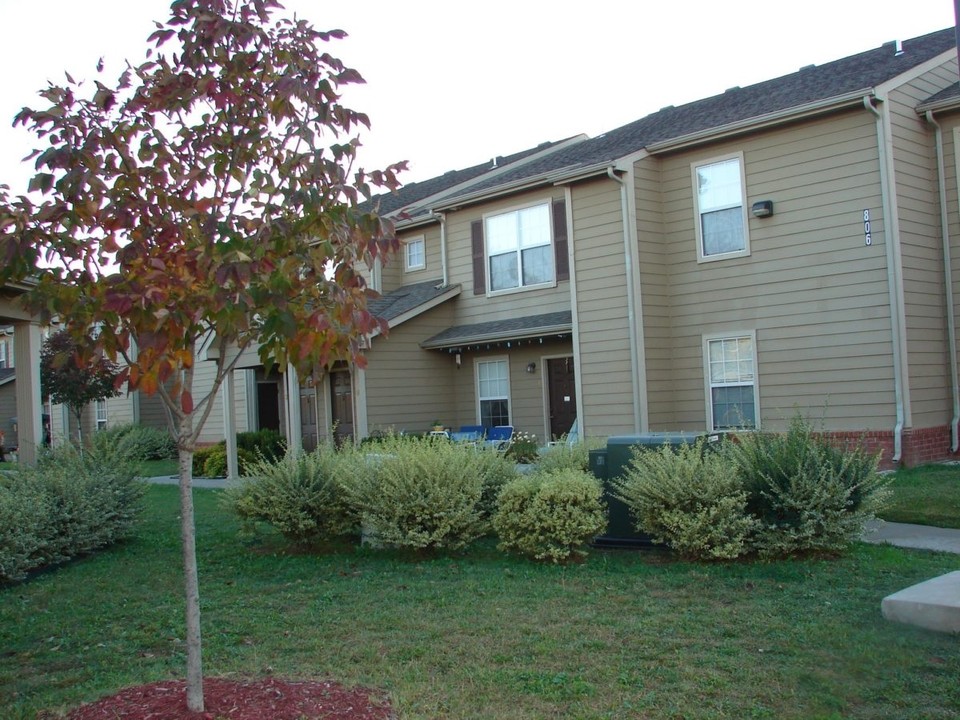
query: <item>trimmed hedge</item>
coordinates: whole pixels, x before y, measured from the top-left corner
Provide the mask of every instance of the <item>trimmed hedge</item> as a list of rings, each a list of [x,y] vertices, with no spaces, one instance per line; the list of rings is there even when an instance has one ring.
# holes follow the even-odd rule
[[[82,456],[70,445],[63,446],[44,452],[35,468],[22,468],[14,472],[0,473],[0,582],[8,583],[24,578],[30,571],[88,553],[113,543],[129,535],[142,508],[143,484],[137,479],[139,458],[113,443],[108,436],[97,432]]]
[[[586,545],[603,531],[607,522],[606,508],[602,500],[602,486],[596,478],[580,470],[567,469],[521,477],[507,484],[499,496],[498,509],[493,521],[493,526],[500,540],[499,547],[503,550],[516,552],[536,560],[546,560],[557,563],[586,555]]]

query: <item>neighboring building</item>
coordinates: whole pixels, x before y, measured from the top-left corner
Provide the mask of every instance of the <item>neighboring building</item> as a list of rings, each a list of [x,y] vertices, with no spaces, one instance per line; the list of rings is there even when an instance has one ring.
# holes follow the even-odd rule
[[[42,406],[40,392],[39,365],[41,330],[35,316],[25,309],[20,299],[34,285],[28,282],[0,284],[0,359],[4,360],[0,368],[0,429],[4,433],[3,446],[8,449],[17,448],[19,461],[30,464],[35,461],[42,439]]]
[[[960,296],[960,172],[960,100],[954,30],[950,28],[674,108],[670,107],[592,139],[579,136],[409,186],[380,198],[380,210],[394,217],[402,245],[400,257],[368,269],[369,283],[383,295],[372,307],[390,326],[389,335],[369,338],[366,369],[348,365],[318,370],[302,382],[293,373],[265,372],[252,350],[239,366],[231,422],[213,421],[206,438],[231,425],[279,423],[295,446],[313,444],[336,433],[358,439],[382,431],[425,432],[438,417],[446,426],[510,424],[545,439],[565,433],[576,417],[582,436],[673,430],[706,431],[745,426],[779,430],[799,411],[829,432],[883,449],[885,465],[943,458],[958,449],[959,404],[955,299]]]

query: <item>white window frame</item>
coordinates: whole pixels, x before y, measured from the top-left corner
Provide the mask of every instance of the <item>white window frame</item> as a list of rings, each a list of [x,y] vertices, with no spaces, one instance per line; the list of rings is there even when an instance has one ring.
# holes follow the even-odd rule
[[[0,335],[0,369],[6,368],[8,367],[7,348],[7,339],[5,335]]]
[[[761,425],[760,408],[760,395],[757,344],[756,330],[748,331],[736,331],[704,335],[702,341],[707,427],[708,432],[719,431],[732,428],[725,426],[717,429],[714,416],[713,389],[717,387],[746,387],[752,385],[753,391],[754,415],[754,426],[748,429],[759,430]],[[740,379],[736,381],[716,383],[712,382],[710,349],[713,342],[747,339],[751,341],[752,353],[753,377],[749,380]]]
[[[548,198],[544,200],[539,200],[487,213],[482,216],[483,224],[485,277],[487,289],[486,296],[490,297],[557,286],[556,253],[553,222],[552,199]],[[524,285],[523,280],[522,250],[537,247],[544,247],[544,244],[536,245],[525,248],[521,244],[516,247],[518,286],[493,290],[494,283],[493,272],[491,266],[491,235],[489,224],[491,220],[512,214],[516,215],[518,223],[521,211],[536,207],[544,207],[547,216],[548,230],[548,240],[545,245],[548,249],[548,255],[551,266],[551,278],[543,282]]]
[[[107,428],[108,422],[107,402],[104,398],[100,400],[96,400],[94,404],[95,410],[95,426],[97,431],[103,430]]]
[[[403,251],[404,263],[404,270],[408,272],[412,271],[423,270],[426,266],[426,246],[424,234],[419,236],[408,238],[403,240],[404,247]],[[410,263],[410,248],[418,245],[421,250],[421,258],[419,263]]]
[[[744,162],[744,156],[742,152],[738,152],[717,157],[714,157],[691,163],[692,190],[694,206],[694,216],[696,231],[697,259],[698,263],[710,262],[747,256],[751,255],[747,206],[747,199]],[[708,254],[704,253],[704,240],[702,228],[702,213],[700,207],[700,199],[698,169],[727,162],[737,160],[739,169],[740,191],[740,205],[743,229],[743,235],[744,247],[740,250],[723,253]],[[731,204],[725,209],[731,209],[737,206]]]
[[[512,425],[512,401],[511,396],[510,365],[509,356],[493,356],[475,360],[474,365],[474,383],[476,399],[476,412],[477,424],[483,424],[482,415],[482,405],[483,401],[492,400],[506,400],[507,404],[507,408],[508,424]],[[483,364],[503,363],[506,371],[506,395],[499,394],[486,396],[481,394],[480,377],[480,368]]]

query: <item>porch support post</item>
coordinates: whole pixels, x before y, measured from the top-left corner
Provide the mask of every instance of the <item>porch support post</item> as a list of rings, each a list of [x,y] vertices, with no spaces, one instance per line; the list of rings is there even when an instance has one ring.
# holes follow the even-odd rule
[[[297,456],[302,450],[302,430],[299,376],[293,364],[288,364],[285,376],[285,393],[287,429],[287,451],[289,455]]]
[[[221,387],[224,416],[223,420],[227,460],[227,480],[236,480],[239,476],[239,472],[235,415],[235,387],[234,372],[232,371],[227,374]]]
[[[42,401],[40,385],[40,360],[41,338],[39,325],[27,322],[22,322],[14,324],[14,363],[16,370],[16,392],[18,435],[18,461],[31,466],[36,463],[43,436],[42,421]]]

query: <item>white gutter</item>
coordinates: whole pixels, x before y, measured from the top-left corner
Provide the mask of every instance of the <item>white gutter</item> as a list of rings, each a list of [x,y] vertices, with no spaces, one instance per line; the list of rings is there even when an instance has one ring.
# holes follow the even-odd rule
[[[568,241],[567,245],[568,257],[570,298],[572,326],[572,341],[574,360],[574,373],[576,407],[581,439],[587,437],[588,427],[588,420],[584,413],[580,331],[579,327],[576,268],[575,237],[573,221],[573,201],[571,185],[564,186]]]
[[[429,216],[440,222],[440,244],[441,254],[442,276],[443,287],[447,287],[449,283],[447,252],[446,221],[446,216],[444,212],[437,213],[430,211]]]
[[[937,164],[944,273],[946,312],[951,379],[951,390],[953,414],[950,422],[951,434],[951,452],[957,452],[960,447],[960,385],[958,385],[958,368],[956,326],[955,320],[952,269],[945,175],[942,129],[930,109],[924,114],[928,123],[934,127]]]
[[[628,195],[629,187],[616,173],[614,167],[609,166],[606,173],[609,178],[619,185],[621,200],[621,215],[622,221],[624,250],[626,265],[627,317],[630,343],[631,383],[633,399],[634,433],[640,434],[642,425],[640,402],[640,384],[641,380],[637,344],[637,329],[635,280],[634,276],[635,254],[632,244],[632,238]]]
[[[895,464],[902,459],[902,437],[907,418],[907,409],[909,401],[903,380],[905,372],[906,354],[904,331],[905,323],[902,304],[903,291],[899,252],[899,221],[896,205],[892,200],[894,173],[893,159],[889,150],[893,146],[889,123],[886,118],[887,108],[885,104],[883,113],[874,106],[871,96],[863,96],[863,106],[876,117],[877,137],[887,265],[896,412],[896,423],[894,429],[894,455],[892,460]]]

